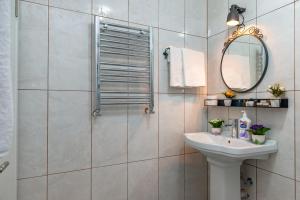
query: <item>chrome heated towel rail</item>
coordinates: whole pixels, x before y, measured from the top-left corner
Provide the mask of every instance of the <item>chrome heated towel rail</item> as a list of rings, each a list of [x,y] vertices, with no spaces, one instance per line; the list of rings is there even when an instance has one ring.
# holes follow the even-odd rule
[[[95,105],[95,109],[92,115],[97,116],[101,115],[102,106],[127,105],[146,105],[145,111],[150,113],[154,112],[153,71],[153,45],[152,28],[148,26],[148,29],[133,27],[129,27],[131,26],[102,22],[98,16],[95,16],[94,21],[94,53],[95,87],[95,94],[96,98]]]

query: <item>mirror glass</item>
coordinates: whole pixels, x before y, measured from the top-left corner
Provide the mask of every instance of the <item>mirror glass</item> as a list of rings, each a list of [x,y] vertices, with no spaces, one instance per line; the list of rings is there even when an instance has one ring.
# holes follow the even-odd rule
[[[233,40],[225,49],[223,53],[221,65],[221,72],[223,80],[227,87],[236,92],[245,92],[250,90],[256,87],[260,82],[263,78],[266,72],[268,63],[268,55],[266,47],[261,39],[256,37],[252,35],[242,35]]]

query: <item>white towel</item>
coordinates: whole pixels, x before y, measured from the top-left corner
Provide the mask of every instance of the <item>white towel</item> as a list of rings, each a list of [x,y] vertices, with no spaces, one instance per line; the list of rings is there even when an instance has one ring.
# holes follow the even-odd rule
[[[7,153],[11,144],[11,140],[13,133],[13,97],[12,85],[11,62],[11,37],[10,39],[11,33],[11,0],[1,0],[0,3],[0,154],[4,154]]]
[[[171,46],[169,48],[169,52],[168,59],[169,65],[170,79],[169,77],[170,83],[170,87],[184,87],[183,76],[183,72],[182,55],[181,50],[182,49]]]
[[[200,52],[189,49],[183,48],[182,50],[183,66],[183,70],[184,86],[187,87],[195,87],[206,86],[206,77],[205,60],[205,56],[203,52]]]

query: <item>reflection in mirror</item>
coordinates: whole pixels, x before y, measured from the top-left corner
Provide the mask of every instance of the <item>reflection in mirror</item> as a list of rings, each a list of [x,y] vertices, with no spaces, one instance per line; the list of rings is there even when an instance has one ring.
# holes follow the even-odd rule
[[[231,89],[237,92],[245,92],[250,90],[257,86],[257,85],[262,79],[266,71],[267,67],[267,51],[263,41],[256,37],[252,35],[242,35],[231,42],[227,48],[223,53],[221,68],[222,77],[226,85]]]

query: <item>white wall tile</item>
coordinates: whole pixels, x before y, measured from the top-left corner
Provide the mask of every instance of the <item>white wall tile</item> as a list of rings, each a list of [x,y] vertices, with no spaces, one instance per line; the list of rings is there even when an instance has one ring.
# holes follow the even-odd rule
[[[18,80],[19,88],[26,89],[47,89],[47,80],[48,58],[48,8],[45,6],[30,3],[22,1],[20,1],[19,32],[18,42],[19,46],[18,51],[19,66],[18,71],[19,75]]]
[[[256,9],[257,9],[256,5],[256,1],[250,0],[251,1],[247,0],[229,0],[229,7],[230,9],[231,5],[235,4],[241,7],[246,8],[245,14],[244,12],[243,15],[245,17],[245,21],[248,21],[252,19],[256,18]],[[226,17],[225,21],[227,19]],[[260,1],[262,0],[257,0]],[[229,13],[229,10],[228,11]]]
[[[294,27],[294,6],[290,5],[283,8],[258,18],[257,22],[258,26],[262,31],[264,35],[264,40],[268,48],[269,54],[269,64],[267,72],[265,77],[261,83],[258,87],[258,91],[266,91],[267,86],[275,83],[279,83],[286,87],[289,91],[294,89]]]
[[[185,97],[185,132],[193,132],[206,131],[207,129],[207,109],[204,105],[204,102],[205,96],[191,95],[186,94]]]
[[[208,175],[207,168],[207,164],[206,157],[199,153],[195,153],[197,154],[187,154],[185,157],[185,200],[207,200],[207,191],[208,193],[207,182]]]
[[[183,93],[185,89],[171,88],[169,86],[169,66],[167,60],[164,56],[163,53],[167,47],[172,46],[178,47],[179,48],[183,48],[184,46],[184,34],[172,32],[171,31],[159,30],[159,92],[164,93]]]
[[[294,2],[294,0],[278,0],[274,1],[270,0],[258,0],[257,3],[257,15],[259,16],[269,12],[273,10],[277,9],[290,3]]]
[[[185,3],[185,33],[194,35],[206,37],[207,35],[207,1],[209,0],[186,0]]]
[[[186,93],[185,98],[185,106],[184,110],[185,114],[184,124],[185,122],[184,131],[185,133],[200,132],[206,132],[208,127],[207,118],[207,109],[208,108],[204,107],[204,102],[205,96],[191,95],[187,95]],[[197,152],[199,151],[195,149],[186,144],[185,145],[185,153]]]
[[[300,200],[300,182],[296,181],[296,200]]]
[[[300,3],[298,0],[295,4],[295,40],[295,88],[296,90],[300,90],[300,28],[298,24],[300,23]]]
[[[271,128],[270,134],[269,138],[276,140],[278,143],[278,153],[272,154],[268,160],[258,160],[258,167],[269,171],[274,172],[287,177],[294,178],[294,170],[295,163],[294,156],[294,105],[294,92],[287,92],[286,96],[289,100],[289,109],[275,109],[269,110],[261,108],[257,110],[257,121],[262,124],[266,126]],[[257,98],[266,98],[268,94],[259,94]]]
[[[173,157],[160,158],[159,160],[159,199],[164,200],[184,200],[184,156],[175,156]]]
[[[222,50],[225,42],[228,36],[227,31],[226,32],[222,32],[222,33],[212,37],[208,38],[208,64],[207,68],[208,72],[207,82],[208,86],[208,94],[222,93],[226,90],[226,86],[223,82],[220,72],[220,66],[222,55]]]
[[[91,157],[91,127],[90,92],[72,92],[49,92],[49,106],[48,151],[48,165],[50,173],[82,169],[90,167]]]
[[[228,7],[228,1],[226,0],[208,0],[208,36],[211,36],[221,32],[227,29],[226,21],[228,12],[229,12]]]
[[[148,25],[156,27],[158,26],[158,0],[129,0],[129,21],[141,24]]]
[[[185,14],[184,7],[184,0],[173,0],[171,4],[169,0],[159,0],[159,27],[162,28],[169,30],[180,32],[184,32],[184,12]]]
[[[50,89],[63,90],[91,90],[91,16],[86,14],[77,13],[54,8],[50,8],[49,49],[49,84]]]
[[[140,107],[132,106],[129,107],[128,120],[128,160],[133,161],[144,160],[158,157],[158,114],[159,112],[157,104],[158,104],[158,95],[155,95],[154,101],[155,102],[155,113],[149,114],[145,114],[143,111],[145,107],[139,106]]]
[[[295,155],[296,155],[295,159],[296,165],[296,178],[299,182],[300,178],[300,125],[299,123],[295,123],[295,132],[296,150]],[[295,94],[295,122],[298,122],[300,119],[300,115],[299,111],[300,107],[300,92],[298,91],[296,91]]]
[[[283,200],[281,199],[290,200],[294,200],[295,198],[295,182],[292,180],[276,174],[271,173],[258,169],[257,172],[257,200]]]
[[[103,199],[104,200],[127,200],[127,165],[115,165],[111,166],[98,168],[94,168],[92,172],[93,176],[92,181],[92,199],[95,200]]]
[[[47,177],[45,176],[41,177],[39,177],[27,179],[18,180],[18,186],[17,199],[20,200],[47,200]]]
[[[127,161],[127,106],[116,106],[114,107],[109,107],[105,108],[100,112],[102,112],[102,116],[93,119],[92,138],[93,138],[92,143],[93,154],[92,152],[93,159],[93,166],[99,166],[116,164],[123,163]]]
[[[128,21],[128,0],[93,0],[93,12],[95,15],[99,15],[110,18],[117,19],[125,21]]]
[[[64,200],[68,199],[77,200],[90,200],[91,198],[91,171],[89,170],[83,170],[81,171],[77,171],[66,173],[51,175],[48,178],[48,200]]]
[[[128,168],[128,199],[133,200],[158,200],[158,161],[159,160],[155,159],[154,160],[150,160],[138,162],[129,163]]]
[[[52,6],[60,8],[68,9],[70,10],[83,12],[87,13],[91,13],[91,2],[90,0],[86,1],[88,0],[49,0],[49,5]]]
[[[207,39],[202,37],[187,35],[185,35],[185,48],[187,48],[192,49],[196,51],[200,51],[206,54],[207,52]]]
[[[24,91],[19,91],[18,102],[18,168],[18,178],[32,177],[37,176],[45,175],[47,171],[47,91],[32,91],[26,90]]]
[[[160,157],[165,156],[178,155],[184,153],[184,96],[182,95],[160,94],[159,97],[159,155]]]

